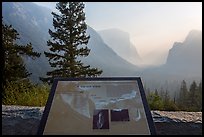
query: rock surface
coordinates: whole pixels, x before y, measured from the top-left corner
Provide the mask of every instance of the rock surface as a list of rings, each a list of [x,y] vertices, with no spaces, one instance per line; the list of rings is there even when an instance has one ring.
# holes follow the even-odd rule
[[[202,135],[202,112],[179,112],[157,111],[151,111],[155,125],[157,134],[160,135]],[[44,107],[40,107],[18,106],[12,106],[2,105],[2,135],[35,135],[37,132],[44,109]]]
[[[44,109],[44,107],[38,107],[20,106],[8,106],[2,105],[2,135],[34,135],[38,132],[37,131]]]
[[[174,112],[164,111],[152,111],[152,114],[156,129],[157,134],[160,135],[202,135],[202,112],[188,112],[178,111]]]

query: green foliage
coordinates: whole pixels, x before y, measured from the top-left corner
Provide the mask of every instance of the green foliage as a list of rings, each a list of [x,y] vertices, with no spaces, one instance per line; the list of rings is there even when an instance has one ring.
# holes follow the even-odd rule
[[[170,111],[174,111],[178,110],[178,108],[174,101],[170,98],[169,92],[166,90],[166,91],[162,100],[163,100],[164,108],[164,110]]]
[[[35,85],[31,83],[27,80],[22,80],[24,81],[14,82],[10,82],[9,81],[8,86],[4,87],[5,93],[4,97],[2,100],[2,104],[7,105],[15,105],[32,106],[45,106],[46,103],[48,98],[50,87],[47,85]]]
[[[40,53],[34,52],[32,47],[31,43],[30,43],[26,45],[20,45],[16,44],[16,40],[19,39],[19,35],[18,33],[11,25],[9,26],[3,23],[3,18],[2,21],[2,44],[4,51],[4,59],[3,78],[3,83],[4,89],[2,93],[2,97],[5,98],[5,95],[9,95],[6,93],[4,93],[8,90],[4,90],[10,87],[9,83],[12,81],[20,81],[28,78],[29,74],[30,75],[32,74],[28,72],[23,61],[22,56],[25,55],[30,57],[33,59],[40,56]]]
[[[164,109],[162,110],[171,111],[175,111],[179,110],[178,106],[176,104],[173,100],[169,99],[169,100],[164,102]]]
[[[147,96],[147,100],[150,108],[152,110],[157,110],[176,111],[180,110],[185,111],[201,111],[202,109],[202,82],[199,83],[199,85],[198,87],[195,81],[194,81],[191,83],[189,91],[188,91],[186,82],[184,80],[181,82],[181,86],[179,91],[179,95],[177,99],[176,100],[175,95],[173,99],[170,96],[168,91],[164,92],[162,88],[160,92],[159,93],[161,94],[158,94],[158,90],[156,88],[154,92],[150,92]]]
[[[40,53],[34,52],[32,47],[31,43],[30,43],[26,45],[20,45],[16,44],[16,40],[19,39],[19,35],[18,33],[11,25],[9,26],[3,23],[3,19],[2,22],[2,44],[4,52],[4,60],[3,79],[3,84],[6,89],[8,87],[5,87],[10,85],[8,83],[12,81],[18,81],[24,79],[26,79],[32,73],[29,73],[26,69],[25,65],[22,58],[23,55],[27,55],[28,56],[33,58],[31,59],[35,59],[35,58],[40,56]],[[5,89],[2,93],[3,98],[4,97],[5,91]]]
[[[186,82],[184,81],[182,81],[180,91],[180,95],[178,99],[178,105],[180,109],[180,110],[195,111],[201,111],[202,107],[202,86],[201,81],[198,87],[196,83],[194,80],[191,84],[189,90],[187,88]]]
[[[179,110],[178,106],[177,106],[173,100],[172,101],[169,95],[168,96],[168,91],[166,91],[164,95],[163,94],[163,98],[161,95],[158,95],[158,91],[156,89],[155,92],[151,92],[147,97],[147,99],[149,106],[151,110],[161,110],[165,111],[163,110],[170,111],[175,111]]]
[[[60,14],[59,14],[52,12],[53,18],[53,24],[55,31],[49,30],[49,33],[52,39],[47,41],[47,45],[51,48],[50,49],[51,52],[44,52],[45,56],[49,58],[49,62],[50,66],[54,68],[54,70],[49,72],[47,72],[48,77],[46,78],[39,78],[43,81],[50,83],[52,83],[54,77],[94,77],[99,75],[103,72],[102,71],[97,69],[98,68],[90,68],[90,65],[85,65],[80,61],[82,60],[78,60],[78,57],[86,57],[89,55],[90,49],[86,46],[90,37],[91,36],[86,36],[86,32],[87,26],[85,22],[84,4],[81,2],[60,2],[56,4],[56,9],[59,10]]]
[[[198,103],[197,106],[199,110],[202,110],[202,82],[200,82],[198,88],[198,94],[197,99]]]
[[[190,86],[188,97],[188,102],[187,102],[189,106],[188,109],[190,111],[197,111],[202,109],[202,87],[199,87],[197,85],[195,81],[193,81]],[[200,88],[201,88],[200,90],[199,88]],[[199,91],[201,90],[201,92]]]
[[[154,93],[153,92],[149,93],[149,95],[147,96],[147,100],[150,108],[152,110],[163,110],[164,106],[163,101],[162,103],[162,99],[157,93],[157,92]]]
[[[181,108],[185,110],[186,108],[187,110],[187,104],[186,106],[188,99],[188,93],[189,95],[187,87],[185,80],[183,80],[181,84],[179,96],[178,104]]]

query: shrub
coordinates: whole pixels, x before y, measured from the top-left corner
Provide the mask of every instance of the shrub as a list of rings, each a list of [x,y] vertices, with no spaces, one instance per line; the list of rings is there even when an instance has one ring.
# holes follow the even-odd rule
[[[28,81],[22,81],[20,82],[9,82],[5,88],[4,86],[4,95],[2,100],[2,104],[7,105],[15,105],[32,106],[45,106],[46,103],[48,98],[50,87],[49,85],[43,84],[41,85],[33,84]]]

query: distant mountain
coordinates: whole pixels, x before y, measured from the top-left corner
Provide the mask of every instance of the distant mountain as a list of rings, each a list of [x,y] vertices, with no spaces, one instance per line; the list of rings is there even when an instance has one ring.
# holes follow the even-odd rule
[[[52,22],[52,18],[51,11],[44,7],[42,7],[30,2],[4,2],[2,5],[2,13],[3,19],[5,23],[10,24],[18,31],[20,35],[20,40],[17,42],[24,44],[31,42],[35,51],[42,53],[41,57],[33,61],[31,58],[24,58],[27,67],[29,71],[33,73],[31,76],[31,80],[35,82],[39,82],[38,76],[45,76],[47,71],[51,69],[49,65],[48,60],[44,55],[44,51],[48,51],[48,47],[46,42],[50,37],[48,33],[48,29],[53,29]],[[91,37],[89,41],[88,46],[91,50],[90,55],[86,58],[82,59],[84,63],[103,70],[102,76],[128,76],[126,75],[132,76],[138,69],[138,67],[128,62],[119,56],[110,48],[104,42],[97,32],[92,28],[88,26],[87,32]]]
[[[194,77],[203,77],[201,76],[202,74],[202,32],[197,30],[193,30],[189,32],[189,33],[184,41],[185,42],[175,42],[173,46],[169,51],[169,53],[167,59],[166,64],[163,66],[165,70],[172,74],[182,74],[183,76]]]
[[[198,81],[202,80],[202,31],[197,30],[193,30],[191,31],[190,31],[186,38],[183,42],[175,42],[169,52],[166,63],[163,65],[158,67],[152,68],[148,68],[141,71],[140,75],[143,76],[143,77],[150,88],[163,86],[165,89],[164,85],[167,86],[167,85],[170,90],[177,88],[175,87],[179,88],[180,84],[179,86],[181,80],[185,80],[189,83],[193,81],[194,80]]]
[[[127,32],[121,31],[123,30],[112,28],[114,29],[109,29],[98,31],[98,32],[103,39],[106,44],[111,48],[120,56],[126,60],[132,63],[132,64],[139,65],[141,63],[141,59],[139,55],[135,46],[131,43],[129,34]]]
[[[84,62],[93,66],[102,68],[103,72],[102,76],[131,76],[140,69],[136,66],[128,62],[119,56],[106,44],[104,42],[100,36],[93,28],[89,27],[87,32],[90,36],[91,37],[89,41],[88,46],[91,50],[90,54],[89,55],[85,60],[84,58]]]
[[[184,41],[185,42],[175,42],[173,46],[169,51],[169,53],[167,59],[166,65],[175,65],[178,67],[183,67],[191,65],[200,65],[200,67],[201,67],[202,55],[202,32],[197,30],[193,30],[189,32],[189,33]]]

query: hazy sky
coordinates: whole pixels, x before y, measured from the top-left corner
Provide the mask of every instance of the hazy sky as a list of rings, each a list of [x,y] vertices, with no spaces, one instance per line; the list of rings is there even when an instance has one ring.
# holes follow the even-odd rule
[[[87,24],[96,30],[101,30],[111,28],[117,28],[127,32],[130,34],[131,41],[136,47],[145,64],[153,63],[160,64],[166,62],[166,57],[168,50],[172,47],[174,42],[182,42],[185,38],[190,30],[195,29],[202,30],[202,2],[85,2],[85,8],[86,20]],[[35,3],[54,9],[56,3],[52,2],[35,2]]]

